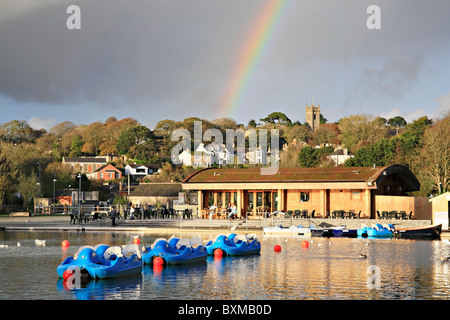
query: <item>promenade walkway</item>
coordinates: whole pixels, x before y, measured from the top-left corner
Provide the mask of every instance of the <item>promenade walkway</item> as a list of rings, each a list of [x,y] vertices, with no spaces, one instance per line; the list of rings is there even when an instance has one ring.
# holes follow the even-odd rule
[[[431,220],[408,220],[382,219],[378,220],[364,219],[320,219],[316,218],[312,219],[272,219],[274,218],[251,220],[220,220],[198,219],[166,219],[116,220],[117,227],[111,227],[111,220],[97,220],[86,223],[74,224],[70,224],[70,218],[67,216],[61,216],[44,216],[16,217],[0,216],[0,230],[55,231],[137,231],[144,232],[169,231],[175,229],[179,231],[206,230],[216,229],[229,230],[243,230],[262,231],[263,227],[269,226],[282,225],[286,227],[293,225],[301,225],[305,227],[316,226],[326,223],[335,226],[345,225],[348,228],[360,228],[363,223],[369,226],[375,223],[387,224],[391,223],[399,227],[403,227],[422,226],[431,224]]]

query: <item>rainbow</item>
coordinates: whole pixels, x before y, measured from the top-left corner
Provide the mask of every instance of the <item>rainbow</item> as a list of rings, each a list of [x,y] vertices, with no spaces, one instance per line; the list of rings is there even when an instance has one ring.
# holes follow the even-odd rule
[[[220,116],[226,116],[233,117],[239,104],[239,102],[243,95],[251,77],[253,71],[264,51],[268,43],[280,17],[289,0],[267,0],[251,29],[250,33],[246,39],[245,44],[239,56],[239,58],[234,68],[224,94],[217,109]]]

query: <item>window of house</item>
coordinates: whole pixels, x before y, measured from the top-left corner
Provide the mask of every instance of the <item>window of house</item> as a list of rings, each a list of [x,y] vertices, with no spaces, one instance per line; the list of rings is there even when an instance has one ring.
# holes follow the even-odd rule
[[[309,201],[310,195],[310,193],[308,192],[300,192],[300,200],[301,202],[305,202]]]
[[[100,178],[103,178],[103,173],[100,173]]]

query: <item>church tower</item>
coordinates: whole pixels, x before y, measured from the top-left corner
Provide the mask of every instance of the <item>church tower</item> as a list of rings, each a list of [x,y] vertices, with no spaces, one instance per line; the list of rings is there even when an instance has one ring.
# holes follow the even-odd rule
[[[319,127],[320,125],[320,104],[316,107],[313,101],[311,105],[311,106],[306,105],[306,121],[309,125],[313,131]]]

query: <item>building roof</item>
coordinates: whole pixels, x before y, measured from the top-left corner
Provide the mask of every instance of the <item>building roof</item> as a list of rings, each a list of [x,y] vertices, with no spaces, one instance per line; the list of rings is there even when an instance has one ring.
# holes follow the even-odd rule
[[[447,192],[432,198],[429,200],[430,202],[439,201],[450,201],[450,191],[447,191]]]
[[[152,196],[173,197],[178,197],[178,193],[183,191],[181,183],[143,183],[136,188],[129,196]]]
[[[342,182],[363,182],[376,179],[387,167],[378,167],[374,169],[373,167],[332,167],[330,168],[279,168],[276,174],[272,175],[262,175],[260,168],[242,169],[222,169],[212,168],[200,170],[195,172],[185,179],[182,183],[198,183],[237,182]]]
[[[106,164],[104,165],[103,165],[96,170],[95,169],[94,173],[99,172],[103,170],[108,167],[110,167],[108,171],[113,171],[121,173],[120,172],[122,171],[111,164]]]
[[[420,184],[412,173],[406,167],[399,165],[391,165],[393,166],[375,167],[338,167],[316,168],[279,168],[275,174],[271,175],[262,175],[260,168],[242,169],[227,169],[207,168],[196,171],[184,180],[182,184],[209,183],[286,183],[296,182],[307,183],[309,182],[314,183],[329,182],[333,183],[346,182],[363,182],[370,186],[374,183],[379,184],[387,177],[393,174],[398,176],[404,181],[407,191],[416,191],[420,189]]]
[[[79,163],[106,163],[106,159],[105,158],[87,157],[64,157],[64,161],[66,162]]]
[[[126,165],[132,168],[141,167],[143,166],[146,167],[150,169],[156,170],[161,168],[163,167],[159,164],[128,164]]]

